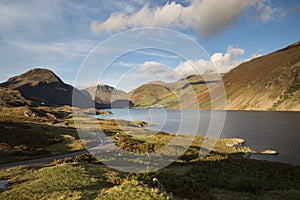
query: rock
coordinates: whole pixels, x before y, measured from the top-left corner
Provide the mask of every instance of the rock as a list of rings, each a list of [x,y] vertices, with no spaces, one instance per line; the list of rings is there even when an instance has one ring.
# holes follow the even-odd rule
[[[236,143],[239,145],[241,145],[245,143],[245,140],[240,138],[235,138]]]
[[[230,147],[234,147],[235,145],[234,144],[226,143],[226,146]]]
[[[99,110],[95,108],[88,108],[86,109],[82,109],[82,111],[84,114],[91,115],[110,115],[113,113],[109,111],[105,111]]]
[[[151,126],[153,125],[146,123],[148,122],[140,121],[133,121],[133,122],[136,126],[141,127]]]
[[[114,114],[112,112],[108,111],[102,111],[96,110],[96,114],[99,115],[109,115]]]
[[[7,188],[9,184],[8,180],[0,180],[0,190],[6,189]]]
[[[239,145],[243,145],[245,142],[245,140],[240,138],[232,138],[232,142],[231,140],[230,143],[226,143],[226,146],[231,147],[238,146]]]
[[[274,155],[278,155],[278,152],[274,150],[263,150],[265,151],[261,151],[260,154]]]

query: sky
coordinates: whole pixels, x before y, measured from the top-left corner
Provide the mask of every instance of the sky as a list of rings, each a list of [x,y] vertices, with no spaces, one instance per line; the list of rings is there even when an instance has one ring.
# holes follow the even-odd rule
[[[172,81],[193,74],[217,73],[222,74],[248,60],[274,51],[300,40],[300,2],[296,0],[198,0],[168,1],[160,0],[156,1],[134,0],[91,0],[87,1],[73,0],[0,0],[0,82],[5,81],[10,77],[23,73],[31,68],[47,68],[53,71],[67,83],[80,87],[86,87],[101,83],[111,85],[123,90],[129,91],[139,85],[153,80]]]

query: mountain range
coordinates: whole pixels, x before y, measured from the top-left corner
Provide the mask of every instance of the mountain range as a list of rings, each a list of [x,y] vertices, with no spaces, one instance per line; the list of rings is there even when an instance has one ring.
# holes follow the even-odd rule
[[[20,75],[8,79],[6,82],[0,83],[0,106],[36,105],[59,106],[67,105],[71,106],[73,101],[73,105],[77,107],[87,107],[108,108],[112,105],[119,107],[137,107],[148,108],[153,107],[155,108],[162,107],[170,109],[211,109],[211,100],[208,88],[210,88],[210,92],[217,93],[224,83],[227,99],[226,110],[287,110],[300,111],[300,42],[297,42],[282,49],[264,56],[259,57],[243,63],[224,75],[224,77],[212,76],[204,80],[202,76],[192,75],[184,79],[169,83],[158,81],[150,82],[140,86],[128,93],[117,89],[107,85],[99,85],[80,90],[63,82],[58,76],[48,69],[33,69]],[[76,98],[72,99],[74,93]],[[215,109],[225,109],[220,107]],[[196,97],[197,103],[194,100]]]
[[[208,86],[211,90],[211,93],[217,94],[224,83],[227,101],[226,106],[226,110],[283,110],[300,111],[300,41],[287,47],[264,56],[259,57],[243,63],[224,75],[221,79],[213,77],[205,82],[201,76],[189,76],[184,80],[180,80],[172,83],[156,82],[152,82],[145,84],[130,92],[127,96],[137,107],[163,107],[173,109],[193,109],[197,108],[204,109],[211,109],[211,100]],[[195,105],[194,97],[197,97],[199,105]],[[215,109],[225,109],[220,106]]]

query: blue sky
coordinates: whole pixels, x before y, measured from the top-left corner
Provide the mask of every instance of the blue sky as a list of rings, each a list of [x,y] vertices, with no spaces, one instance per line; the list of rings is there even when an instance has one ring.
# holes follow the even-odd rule
[[[1,60],[0,81],[5,81],[10,77],[19,74],[36,67],[49,68],[57,74],[67,83],[74,84],[82,87],[96,84],[96,78],[100,82],[112,85],[127,91],[142,83],[153,80],[172,81],[196,72],[203,73],[209,71],[213,61],[219,73],[224,73],[241,63],[257,56],[266,54],[300,40],[300,29],[298,25],[300,17],[300,2],[296,0],[283,1],[279,0],[193,0],[175,1],[115,0],[92,0],[88,1],[72,0],[43,0],[37,1],[29,0],[25,1],[17,0],[0,0],[0,56]],[[149,48],[149,43],[144,42],[137,32],[132,36],[140,38],[126,43],[127,38],[121,41],[122,37],[115,41],[108,39],[116,34],[135,28],[143,28],[152,27],[169,28],[165,31],[144,34],[157,44],[161,43],[161,49],[151,49],[147,48],[136,51],[129,51],[132,47],[144,45]],[[175,53],[163,50],[164,41],[169,40],[173,42],[174,47],[184,49],[189,54],[182,58]],[[105,73],[101,74],[85,66],[84,61],[98,67],[109,58],[113,58],[112,55],[118,55],[109,66],[105,66]],[[204,48],[194,49],[189,42],[185,43],[180,34],[185,34]],[[119,56],[118,52],[125,46],[128,51]],[[99,42],[110,41],[103,50]],[[82,67],[87,70],[83,77],[77,72],[82,72]],[[168,32],[172,29],[176,32]]]

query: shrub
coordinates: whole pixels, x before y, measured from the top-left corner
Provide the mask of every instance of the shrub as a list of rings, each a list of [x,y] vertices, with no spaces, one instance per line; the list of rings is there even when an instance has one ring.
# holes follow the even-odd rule
[[[239,192],[257,193],[259,193],[263,188],[263,187],[260,181],[251,177],[240,177],[242,178],[237,178],[230,180],[229,179],[228,189]]]

